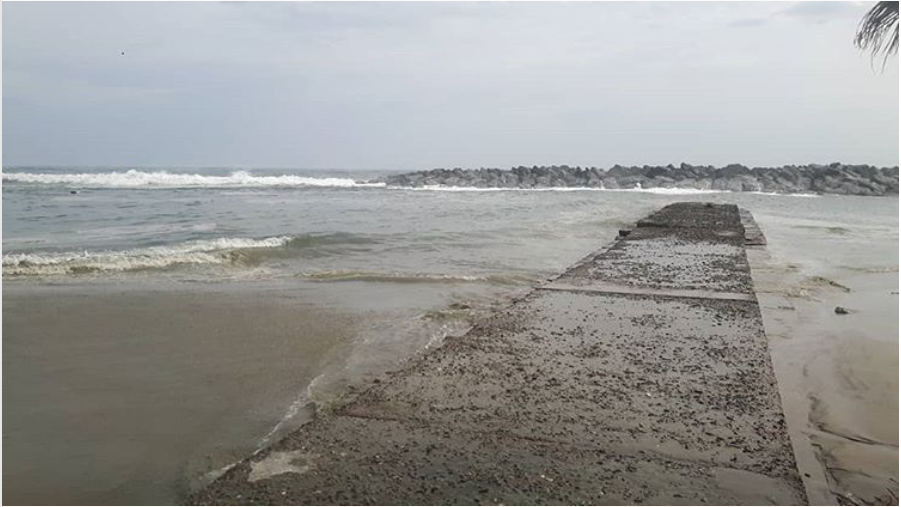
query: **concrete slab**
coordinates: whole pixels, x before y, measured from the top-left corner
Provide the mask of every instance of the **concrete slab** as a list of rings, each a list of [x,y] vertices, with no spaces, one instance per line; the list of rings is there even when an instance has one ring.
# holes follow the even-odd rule
[[[740,211],[737,206],[729,204],[719,204],[699,202],[683,202],[667,206],[636,222],[638,227],[659,227],[671,229],[682,228],[689,228],[701,231],[733,231],[742,233]]]
[[[789,504],[797,500],[794,491],[781,482],[758,474],[671,459],[663,455],[621,454],[546,441],[522,439],[500,433],[472,432],[466,429],[439,430],[413,421],[333,417],[313,422],[278,445],[278,449],[300,447],[311,449],[305,473],[284,473],[250,484],[246,482],[253,462],[240,463],[224,478],[210,486],[193,500],[213,504],[372,504],[391,505],[492,504],[615,505],[644,503],[667,505],[717,503]],[[738,478],[755,480],[753,484],[734,486]]]
[[[406,418],[485,431],[502,431],[527,438],[587,445],[602,445],[604,449],[625,452],[643,449],[676,457],[770,471],[769,465],[779,466],[779,473],[794,469],[790,454],[777,437],[785,431],[756,304],[712,300],[689,300],[549,292],[537,293],[480,324],[467,335],[448,344],[444,353],[427,355],[417,365],[371,389],[365,398],[342,409],[344,415],[392,419]]]
[[[789,441],[757,303],[753,295],[744,248],[745,236],[737,207],[691,204],[667,206],[610,248],[568,271],[558,280],[577,289],[538,290],[476,325],[473,329],[387,377],[260,454],[243,461],[188,501],[201,504],[246,503],[355,504],[800,504],[806,500]],[[647,288],[635,294],[582,290],[592,284]],[[687,291],[712,297],[675,297],[665,291]],[[727,294],[750,296],[744,299],[716,297]]]
[[[577,292],[585,292],[603,294],[620,294],[699,299],[716,299],[742,301],[755,301],[755,294],[750,294],[712,291],[706,290],[695,290],[665,289],[636,287],[614,283],[593,280],[590,284],[572,285],[560,282],[551,282],[538,287],[538,289]]]
[[[608,249],[565,272],[555,282],[572,285],[589,287],[597,281],[617,283],[625,286],[663,289],[716,291],[748,294],[754,291],[744,251],[744,233],[737,228],[711,229],[648,227],[639,227]]]

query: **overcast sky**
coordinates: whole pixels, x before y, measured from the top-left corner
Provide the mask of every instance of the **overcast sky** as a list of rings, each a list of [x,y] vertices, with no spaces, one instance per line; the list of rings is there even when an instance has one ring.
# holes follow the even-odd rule
[[[842,162],[898,165],[899,114],[897,56],[883,70],[851,43],[858,21],[872,3],[60,3],[4,3],[2,8],[3,164],[353,168],[418,168],[558,164],[607,166],[679,163],[769,165]]]

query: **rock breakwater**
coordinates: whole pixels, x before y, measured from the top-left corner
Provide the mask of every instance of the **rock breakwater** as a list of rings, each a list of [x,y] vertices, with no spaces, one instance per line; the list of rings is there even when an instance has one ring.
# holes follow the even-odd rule
[[[897,195],[899,187],[899,170],[897,166],[879,168],[868,165],[848,165],[842,164],[769,167],[748,167],[736,164],[718,168],[711,166],[695,166],[684,163],[678,166],[614,166],[608,169],[593,167],[549,166],[515,167],[508,170],[482,168],[478,169],[436,169],[388,176],[378,180],[390,186],[422,188],[433,186],[456,187],[533,189],[538,188],[574,188],[579,187],[613,189],[687,189],[790,194],[804,193],[876,196]]]

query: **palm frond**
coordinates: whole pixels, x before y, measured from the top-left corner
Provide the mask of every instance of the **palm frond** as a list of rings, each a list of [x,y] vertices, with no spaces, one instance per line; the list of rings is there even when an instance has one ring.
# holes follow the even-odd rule
[[[861,21],[855,39],[855,43],[861,50],[870,51],[873,58],[883,53],[886,60],[891,55],[897,53],[899,41],[899,1],[880,1],[867,13]]]

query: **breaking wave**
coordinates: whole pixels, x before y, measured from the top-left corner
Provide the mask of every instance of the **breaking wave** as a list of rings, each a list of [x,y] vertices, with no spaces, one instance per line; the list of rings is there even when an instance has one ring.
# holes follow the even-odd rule
[[[236,253],[247,250],[281,247],[288,244],[293,238],[286,236],[259,239],[239,238],[221,238],[209,240],[200,240],[175,245],[140,248],[119,251],[47,252],[19,253],[4,254],[2,258],[2,272],[4,276],[51,275],[78,274],[100,272],[115,272],[165,268],[177,265],[194,264],[229,264],[236,260]]]
[[[384,183],[361,182],[350,178],[314,177],[291,175],[280,175],[274,176],[254,175],[246,171],[237,171],[227,175],[211,175],[172,173],[165,171],[148,171],[131,170],[123,172],[86,173],[3,173],[2,178],[4,182],[12,182],[34,184],[54,184],[71,185],[90,188],[202,188],[227,187],[385,187]]]
[[[492,187],[468,187],[437,185],[425,185],[418,187],[389,186],[388,189],[399,190],[434,191],[445,192],[636,192],[666,195],[688,195],[729,193],[729,191],[722,190],[683,188],[645,188],[611,189],[596,187],[552,187],[530,188]]]
[[[425,185],[416,187],[398,186],[390,186],[389,189],[394,190],[428,191],[449,192],[568,192],[591,191],[603,191],[604,189],[592,187],[555,187],[533,188],[493,187],[468,187],[437,185]]]
[[[667,188],[661,187],[645,188],[638,186],[634,188],[628,189],[608,189],[608,191],[627,192],[636,192],[666,195],[692,195],[709,194],[728,193],[731,191],[723,190],[690,188]]]
[[[752,191],[747,193],[759,195],[774,196],[779,196],[783,197],[785,196],[794,197],[817,198],[822,196],[818,194],[808,193],[784,193],[772,192],[756,191]]]

